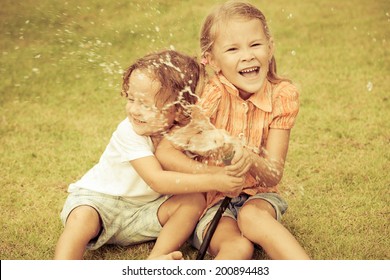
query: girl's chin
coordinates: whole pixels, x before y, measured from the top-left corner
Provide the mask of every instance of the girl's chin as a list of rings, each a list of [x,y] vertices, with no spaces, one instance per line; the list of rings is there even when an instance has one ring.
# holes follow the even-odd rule
[[[248,98],[254,94],[260,91],[261,90],[263,85],[258,85],[260,86],[249,87],[243,88],[239,88],[239,92],[240,96],[244,99]]]

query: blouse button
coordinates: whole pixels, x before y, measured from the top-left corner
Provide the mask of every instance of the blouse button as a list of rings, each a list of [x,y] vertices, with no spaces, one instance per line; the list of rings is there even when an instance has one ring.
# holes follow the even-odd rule
[[[242,103],[242,104],[244,108],[245,113],[249,112],[248,111],[248,107],[247,103],[243,102],[245,103]]]

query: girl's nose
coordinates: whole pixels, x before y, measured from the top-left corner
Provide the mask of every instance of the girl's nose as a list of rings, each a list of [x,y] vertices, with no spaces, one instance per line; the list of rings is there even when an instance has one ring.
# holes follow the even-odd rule
[[[246,49],[242,51],[242,55],[241,57],[242,61],[250,61],[255,58],[255,57],[252,50],[250,49]]]

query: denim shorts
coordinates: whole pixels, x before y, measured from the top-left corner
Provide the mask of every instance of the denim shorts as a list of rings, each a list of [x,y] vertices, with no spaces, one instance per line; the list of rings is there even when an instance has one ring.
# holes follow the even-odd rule
[[[276,219],[280,222],[282,216],[286,211],[288,207],[287,203],[279,194],[275,193],[258,193],[258,194],[251,196],[245,194],[241,194],[240,196],[233,198],[223,214],[222,213],[222,217],[230,217],[237,221],[238,213],[243,206],[246,202],[255,199],[262,199],[270,203],[274,209],[276,213]],[[199,249],[203,241],[203,234],[208,225],[211,221],[215,215],[222,202],[222,201],[209,208],[205,214],[198,223],[191,240],[192,244],[195,248]]]
[[[61,213],[61,219],[64,225],[72,210],[81,205],[87,205],[94,208],[98,213],[102,221],[102,229],[98,237],[90,241],[86,249],[95,250],[105,244],[115,244],[123,246],[132,245],[153,240],[155,240],[161,231],[162,227],[158,219],[157,213],[159,208],[170,196],[162,196],[154,201],[145,203],[134,199],[108,195],[83,189],[80,189],[69,194]]]

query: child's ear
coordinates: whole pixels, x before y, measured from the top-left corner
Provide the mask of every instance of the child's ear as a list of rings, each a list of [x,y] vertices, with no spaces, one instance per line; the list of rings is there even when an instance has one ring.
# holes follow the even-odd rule
[[[213,58],[212,54],[208,52],[206,54],[205,52],[205,57],[207,60],[210,66],[216,73],[220,72],[221,69],[220,68],[216,62]]]

